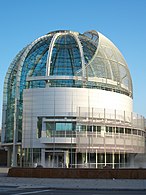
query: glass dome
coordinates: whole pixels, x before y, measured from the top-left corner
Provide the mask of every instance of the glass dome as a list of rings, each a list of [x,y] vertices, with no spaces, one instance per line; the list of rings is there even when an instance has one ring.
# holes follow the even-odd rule
[[[21,72],[20,85],[22,89],[32,87],[45,87],[47,82],[49,86],[62,87],[64,86],[69,87],[78,87],[95,88],[112,91],[125,94],[132,97],[132,82],[130,74],[126,63],[123,57],[120,52],[113,43],[101,34],[95,31],[89,31],[82,34],[75,32],[62,30],[49,33],[45,36],[38,39],[35,43],[31,43],[27,48],[31,48],[25,57],[24,61],[22,65]],[[40,76],[49,76],[45,80]]]
[[[63,30],[51,32],[44,36],[39,38],[29,45],[23,50],[22,58],[18,67],[17,56],[12,68],[11,77],[16,77],[16,73],[19,68],[19,79],[20,91],[22,92],[24,88],[45,87],[48,82],[48,86],[63,87],[63,86],[70,87],[76,87],[95,88],[112,91],[125,94],[132,97],[132,82],[130,74],[126,63],[123,57],[120,52],[110,40],[105,37],[101,34],[95,31],[89,31],[82,34],[75,32]],[[13,78],[11,82],[15,82]],[[12,87],[15,83],[11,83]],[[13,69],[15,70],[13,75]]]
[[[18,128],[21,132],[23,103],[23,90],[27,88],[61,87],[67,87],[94,88],[124,94],[132,98],[132,82],[128,67],[122,55],[116,46],[108,39],[100,33],[95,31],[88,31],[82,34],[77,32],[62,30],[51,32],[37,39],[20,51],[11,64],[5,77],[4,90],[4,101],[3,105],[7,107],[7,130],[11,134],[7,133],[8,137],[8,141],[12,139],[14,124],[9,121],[14,121],[14,111],[16,109],[16,96],[17,98],[17,103],[19,102],[18,114],[19,116]],[[18,138],[21,136],[18,130]]]

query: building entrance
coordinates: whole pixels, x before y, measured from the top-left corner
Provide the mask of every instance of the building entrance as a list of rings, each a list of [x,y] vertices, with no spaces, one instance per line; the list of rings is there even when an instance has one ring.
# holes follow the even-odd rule
[[[50,168],[68,168],[69,164],[69,155],[68,151],[49,151],[45,150],[44,161],[45,163],[44,164],[47,169],[47,167]]]

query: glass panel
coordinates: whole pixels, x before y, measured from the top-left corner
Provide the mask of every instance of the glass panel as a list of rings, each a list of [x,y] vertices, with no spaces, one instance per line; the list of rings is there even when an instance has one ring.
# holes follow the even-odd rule
[[[81,60],[80,53],[77,42],[76,42],[75,38],[71,35],[62,35],[57,38],[53,48],[52,56],[51,61],[50,71],[50,75],[66,75],[71,76],[76,74],[74,73],[80,69],[81,69]]]
[[[73,126],[72,123],[56,123],[56,130],[59,131],[72,131],[73,130]]]

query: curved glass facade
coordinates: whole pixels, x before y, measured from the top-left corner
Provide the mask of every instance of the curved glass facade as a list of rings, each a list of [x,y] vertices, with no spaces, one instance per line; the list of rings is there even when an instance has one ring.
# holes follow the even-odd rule
[[[15,107],[16,95],[16,91],[17,85],[16,87],[17,82],[18,66],[20,60],[26,48],[25,48],[21,51],[20,51],[11,64],[7,72],[4,83],[3,100],[3,108],[5,112],[5,125],[3,123],[3,126],[5,126],[5,138],[5,142],[13,142],[14,123]],[[18,116],[17,122],[18,124],[18,128],[21,127],[21,129],[19,129],[19,132],[23,131],[22,130],[22,115]],[[21,121],[18,120],[20,119]]]

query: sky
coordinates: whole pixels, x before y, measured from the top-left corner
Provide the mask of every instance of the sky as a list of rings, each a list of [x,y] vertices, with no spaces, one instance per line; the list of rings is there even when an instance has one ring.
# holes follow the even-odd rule
[[[119,49],[123,55],[127,63],[133,80],[134,102],[133,106],[135,112],[146,117],[146,86],[145,88],[146,80],[146,0],[0,0],[0,125],[1,127],[2,110],[3,88],[4,78],[8,68],[13,59],[20,50],[25,47],[25,46],[39,37],[46,34],[51,31],[57,30],[59,29],[77,31],[81,33],[90,30],[95,30],[102,33],[114,43]]]

